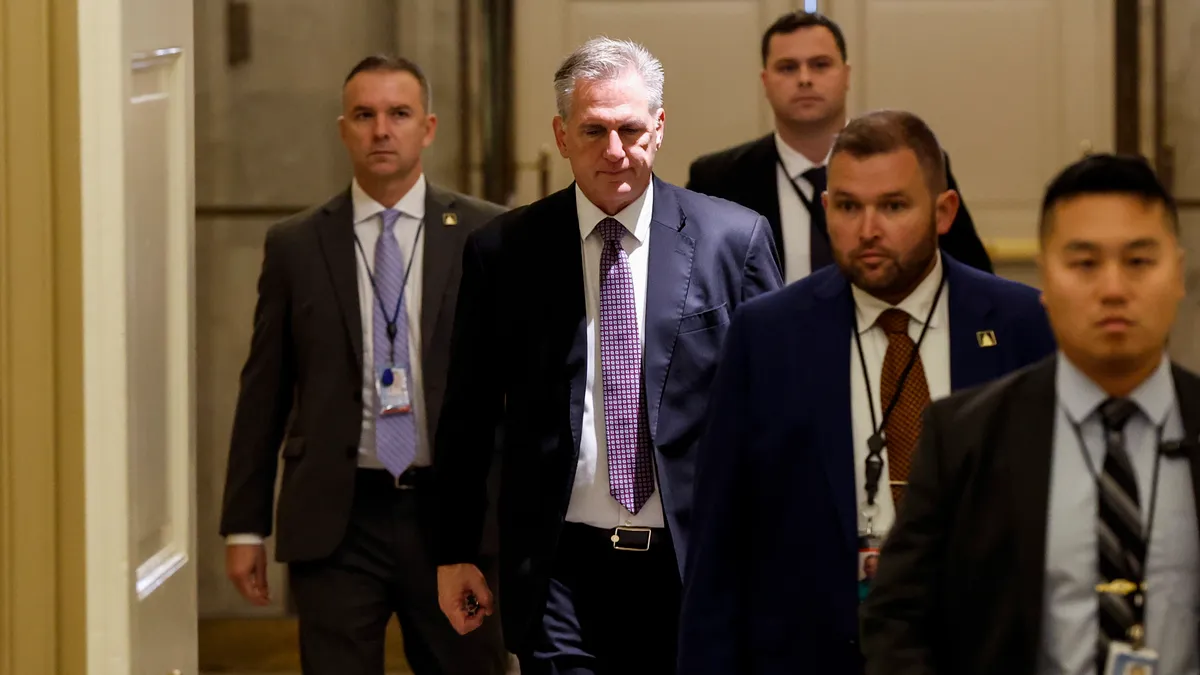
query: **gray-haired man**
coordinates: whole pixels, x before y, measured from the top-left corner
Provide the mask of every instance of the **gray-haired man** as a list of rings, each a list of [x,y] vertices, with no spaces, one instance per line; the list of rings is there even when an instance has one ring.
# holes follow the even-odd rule
[[[492,609],[492,595],[474,563],[484,514],[484,485],[496,422],[504,436],[500,515],[502,616],[506,644],[521,659],[522,673],[674,673],[682,569],[692,508],[693,462],[711,383],[730,317],[745,300],[782,286],[768,223],[755,212],[665,183],[652,175],[653,159],[663,140],[662,66],[647,50],[631,42],[596,38],[566,58],[555,77],[559,113],[553,124],[560,154],[569,160],[576,182],[564,190],[500,217],[468,238],[445,403],[435,444],[439,506],[439,600],[450,621],[462,634],[478,628]]]

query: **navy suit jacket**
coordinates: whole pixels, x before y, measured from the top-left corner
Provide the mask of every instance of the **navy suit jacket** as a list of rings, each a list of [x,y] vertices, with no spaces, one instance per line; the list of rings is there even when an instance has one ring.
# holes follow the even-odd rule
[[[439,565],[476,561],[486,503],[484,486],[497,424],[503,437],[499,505],[501,614],[507,647],[517,654],[529,651],[528,629],[543,616],[551,567],[571,495],[581,439],[587,359],[583,267],[574,184],[540,201],[506,213],[468,238],[463,257],[463,273],[452,341],[448,386],[435,444]],[[709,391],[731,316],[746,300],[782,286],[768,222],[749,209],[655,180],[644,318],[644,384],[660,494],[682,574],[692,507],[694,461]]]
[[[832,265],[788,287],[747,304],[735,315],[711,396],[708,426],[702,440],[697,468],[694,525],[687,563],[681,626],[680,675],[737,673],[741,675],[796,672],[861,673],[863,666],[858,637],[856,468],[852,432],[850,367],[855,312],[850,284]],[[949,305],[951,386],[955,391],[995,379],[1052,353],[1055,345],[1037,290],[972,269],[943,254]],[[994,330],[997,345],[983,349],[975,334]]]

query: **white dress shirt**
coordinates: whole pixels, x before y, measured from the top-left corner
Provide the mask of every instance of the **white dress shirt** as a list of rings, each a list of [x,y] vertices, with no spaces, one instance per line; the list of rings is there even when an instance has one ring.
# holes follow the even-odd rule
[[[849,337],[851,344],[850,378],[856,491],[859,531],[864,532],[867,526],[867,518],[862,514],[867,502],[865,484],[865,463],[868,453],[867,440],[874,433],[869,405],[874,406],[876,424],[881,424],[884,406],[880,401],[882,369],[888,345],[888,339],[884,330],[875,324],[879,316],[893,306],[852,286],[858,328],[870,381],[872,401],[868,401],[859,354],[853,335]],[[948,283],[943,289],[920,349],[920,358],[925,372],[931,400],[937,400],[951,394]],[[909,334],[915,343],[919,338],[944,272],[939,252],[933,270],[908,297],[895,306],[910,315]],[[876,498],[877,511],[871,524],[874,534],[883,538],[894,522],[895,508],[889,486],[889,464],[884,450],[884,468]]]
[[[604,240],[595,227],[607,216],[584,196],[576,185],[576,205],[581,238],[587,331],[587,362],[581,439],[578,462],[566,520],[607,529],[617,526],[664,527],[664,519],[658,486],[637,515],[632,514],[611,496],[605,431],[599,333],[600,281],[600,260]],[[653,209],[653,182],[640,198],[612,217],[624,224],[627,231],[621,244],[628,255],[633,281],[639,338],[644,350],[646,293],[651,220]]]
[[[786,272],[785,283],[791,283],[811,274],[811,215],[789,183],[789,173],[806,198],[820,207],[820,195],[815,193],[815,187],[801,175],[810,169],[828,164],[828,153],[822,164],[815,164],[806,157],[786,144],[776,131],[775,144],[780,158],[788,173],[776,165],[777,188]]]
[[[363,346],[362,396],[363,414],[358,461],[359,467],[386,470],[376,456],[375,424],[379,403],[375,386],[373,338],[375,296],[363,253],[373,269],[376,243],[383,229],[382,213],[386,208],[367,195],[355,179],[351,186],[354,231],[362,248],[355,247],[356,271]],[[408,336],[412,385],[412,413],[415,417],[418,438],[414,466],[429,466],[431,462],[425,415],[421,354],[420,321],[424,230],[417,231],[425,214],[426,180],[422,174],[411,190],[392,207],[401,213],[393,229],[405,266],[411,261],[411,270],[404,288],[405,306],[408,319]],[[226,540],[227,544],[255,544],[263,542],[260,534],[231,534]],[[388,307],[388,313],[394,312],[394,307]]]

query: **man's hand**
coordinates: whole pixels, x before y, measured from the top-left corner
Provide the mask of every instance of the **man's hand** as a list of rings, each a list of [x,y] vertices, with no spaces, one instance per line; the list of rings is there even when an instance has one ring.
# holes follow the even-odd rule
[[[438,566],[438,591],[440,608],[447,617],[455,630],[461,635],[465,635],[481,626],[485,617],[493,614],[493,598],[483,575],[476,566],[468,564]],[[478,603],[478,610],[472,615],[467,609],[467,601],[472,594]]]
[[[226,546],[226,574],[244,598],[255,605],[264,606],[271,602],[267,580],[265,547],[261,544],[232,544]]]

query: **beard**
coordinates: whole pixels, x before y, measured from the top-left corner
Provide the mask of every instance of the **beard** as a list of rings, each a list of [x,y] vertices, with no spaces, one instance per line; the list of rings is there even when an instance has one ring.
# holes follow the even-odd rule
[[[929,235],[909,252],[897,252],[874,245],[862,244],[847,255],[835,252],[835,261],[845,277],[862,290],[885,301],[895,304],[912,292],[927,275],[932,268],[938,245],[938,239],[935,222],[931,221]],[[879,252],[884,256],[880,259],[867,263],[860,258],[861,254],[868,249]]]

